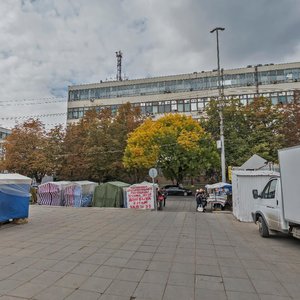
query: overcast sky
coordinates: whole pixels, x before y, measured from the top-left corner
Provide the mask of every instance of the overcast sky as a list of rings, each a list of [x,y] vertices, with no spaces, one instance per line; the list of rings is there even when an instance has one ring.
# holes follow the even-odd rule
[[[119,50],[123,52],[122,74],[130,79],[166,75],[170,75],[215,69],[217,64],[216,57],[216,36],[208,31],[219,25],[227,29],[219,34],[221,67],[226,68],[244,67],[251,64],[280,63],[300,61],[300,0],[294,0],[66,0],[0,0],[0,126],[9,128],[24,120],[19,117],[38,115],[48,128],[57,123],[65,123],[66,113],[67,89],[69,85],[84,83],[92,83],[116,77],[116,61],[115,52]],[[55,114],[48,116],[40,115]]]

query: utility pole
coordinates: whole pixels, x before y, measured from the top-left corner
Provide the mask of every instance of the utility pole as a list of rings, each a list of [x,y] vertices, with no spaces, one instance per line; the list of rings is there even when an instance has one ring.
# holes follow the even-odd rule
[[[121,72],[122,68],[122,53],[120,50],[116,52],[117,62],[117,73],[116,80],[118,81],[122,81],[122,76]]]
[[[217,56],[218,76],[218,82],[219,102],[219,107],[220,127],[220,132],[221,152],[221,166],[222,178],[222,182],[226,182],[226,172],[225,153],[224,134],[224,130],[223,109],[224,101],[223,96],[224,98],[223,90],[221,84],[220,62],[219,53],[219,42],[218,33],[219,31],[223,31],[226,29],[222,27],[217,27],[210,31],[210,33],[216,32],[217,46]]]

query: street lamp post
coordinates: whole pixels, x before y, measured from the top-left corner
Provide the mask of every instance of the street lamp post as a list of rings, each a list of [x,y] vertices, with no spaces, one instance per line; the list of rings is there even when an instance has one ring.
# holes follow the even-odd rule
[[[210,31],[210,33],[216,32],[217,46],[217,57],[218,77],[218,83],[219,99],[220,103],[219,107],[220,125],[220,132],[221,152],[221,164],[222,178],[222,182],[226,182],[226,176],[225,155],[224,134],[224,130],[223,109],[223,93],[221,85],[220,63],[219,54],[219,44],[218,33],[219,31],[223,31],[226,29],[222,27],[217,27]]]

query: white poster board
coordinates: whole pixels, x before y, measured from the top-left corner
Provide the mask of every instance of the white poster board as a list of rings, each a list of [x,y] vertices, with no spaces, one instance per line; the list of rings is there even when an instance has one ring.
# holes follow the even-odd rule
[[[127,208],[140,209],[154,209],[154,200],[153,189],[152,185],[133,185],[129,187],[128,187],[126,191],[127,193]]]

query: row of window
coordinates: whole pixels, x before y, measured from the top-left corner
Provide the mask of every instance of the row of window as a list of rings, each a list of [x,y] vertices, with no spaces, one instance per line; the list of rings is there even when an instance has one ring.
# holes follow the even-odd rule
[[[110,98],[143,95],[148,95],[189,91],[194,91],[210,89],[216,89],[218,86],[218,76],[211,76],[213,77],[208,77],[189,79],[165,81],[148,83],[127,85],[87,89],[75,90],[69,91],[69,101],[89,100],[93,99]],[[252,86],[257,84],[261,85],[284,82],[296,81],[300,80],[300,69],[287,69],[285,70],[278,70],[270,71],[228,75],[224,75],[221,83],[225,88],[232,87]]]
[[[190,112],[203,111],[209,102],[213,98],[207,97],[206,98],[192,99],[181,100],[163,101],[143,102],[131,104],[134,106],[138,106],[143,114],[160,114],[172,112]],[[262,93],[258,95],[271,99],[271,100],[274,105],[280,103],[284,104],[288,103],[292,103],[294,99],[293,92],[289,91],[286,92]],[[91,107],[71,108],[68,109],[68,119],[78,119],[83,117],[85,112],[95,107]],[[225,99],[240,99],[240,101],[243,105],[247,105],[253,100],[256,95],[254,94],[243,94],[245,95],[230,96],[226,96]],[[106,108],[110,108],[114,114],[117,112],[119,105],[108,105],[106,106],[96,106],[96,110],[99,111]]]

